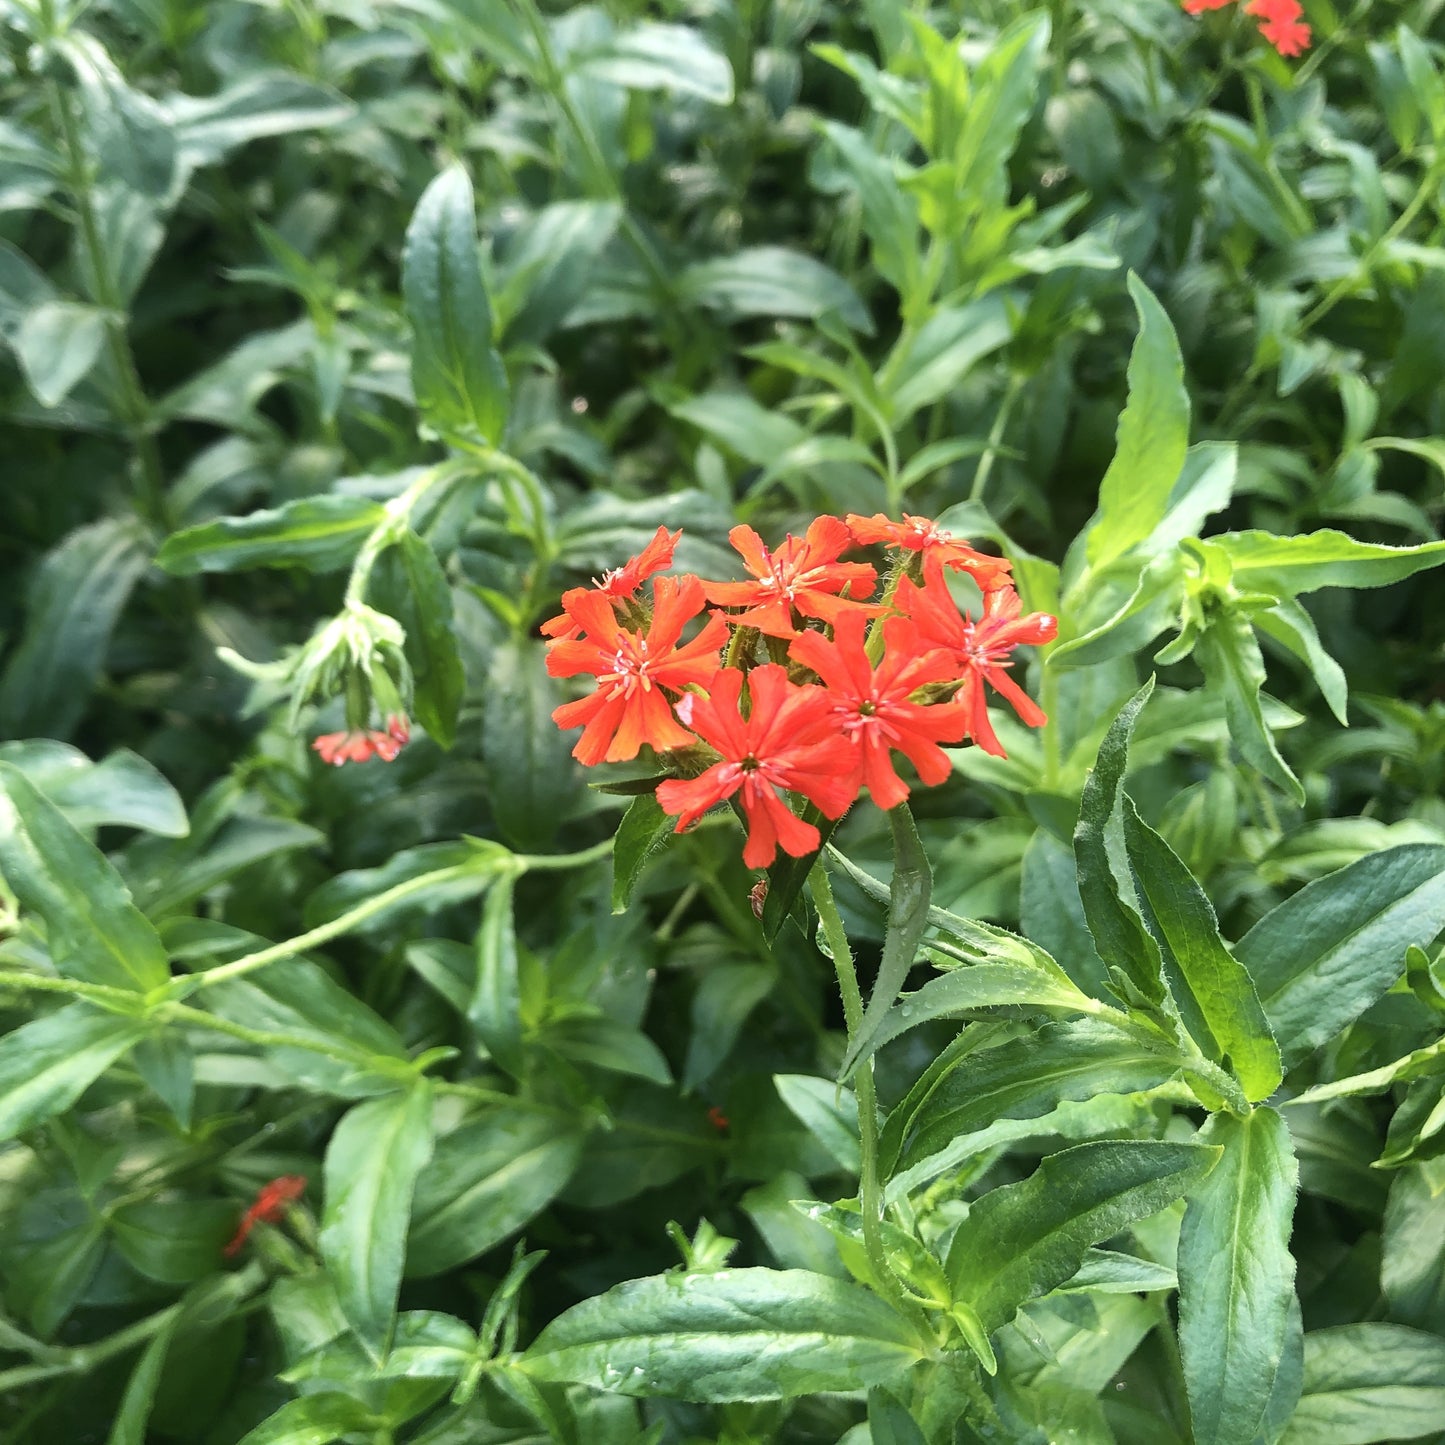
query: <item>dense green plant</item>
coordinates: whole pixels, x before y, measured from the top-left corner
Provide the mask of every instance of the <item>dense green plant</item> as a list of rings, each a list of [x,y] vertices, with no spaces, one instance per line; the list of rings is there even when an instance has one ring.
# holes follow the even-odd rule
[[[527,0],[0,0],[0,362],[8,443],[0,617],[0,1440],[268,1442],[918,1442],[1071,1440],[1224,1445],[1438,1438],[1445,1415],[1445,1029],[1440,560],[1445,133],[1439,0],[1305,4],[1313,46],[1287,61],[1240,5],[1192,18],[1171,0],[549,5]],[[679,835],[653,795],[676,755],[578,768],[551,713],[583,691],[549,674],[543,625],[559,603],[678,527],[677,571],[735,577],[725,534],[744,522],[770,541],[847,513],[924,516],[1005,556],[1026,608],[1058,619],[1058,635],[1013,673],[1049,715],[1039,730],[994,713],[1003,753],[955,747],[948,778],[890,810],[852,808],[817,853],[746,869],[726,808]],[[788,661],[750,638],[729,662]]]

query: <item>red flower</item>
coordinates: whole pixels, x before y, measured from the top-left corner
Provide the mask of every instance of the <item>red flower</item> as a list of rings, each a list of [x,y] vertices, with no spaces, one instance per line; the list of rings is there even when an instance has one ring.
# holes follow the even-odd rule
[[[375,756],[387,762],[393,761],[410,737],[408,718],[400,714],[388,716],[386,731],[370,729],[353,729],[318,736],[311,745],[325,763],[340,766],[347,762],[363,762]]]
[[[966,708],[956,703],[920,704],[909,699],[921,687],[958,676],[950,651],[920,649],[917,629],[906,618],[889,618],[884,622],[885,656],[875,669],[865,650],[866,619],[855,613],[845,613],[837,620],[833,642],[810,630],[796,639],[790,647],[790,656],[814,671],[824,683],[834,724],[850,744],[854,785],[866,784],[876,806],[889,810],[907,798],[910,790],[893,768],[891,750],[898,749],[910,759],[925,784],[936,785],[948,778],[952,766],[938,743],[962,741],[968,730]]]
[[[843,612],[854,608],[874,616],[883,608],[856,602],[850,594],[867,597],[876,583],[876,570],[866,563],[842,563],[837,558],[852,541],[847,526],[838,517],[817,517],[801,540],[791,535],[772,553],[754,530],[744,524],[733,528],[728,537],[756,581],[703,584],[709,601],[723,606],[744,606],[747,610],[728,619],[734,625],[755,628],[771,636],[790,638],[798,635],[792,612],[832,623]]]
[[[1021,616],[1021,599],[1011,586],[984,594],[982,615],[976,623],[966,614],[960,614],[947,591],[940,571],[934,568],[921,589],[906,577],[901,580],[897,600],[900,607],[916,623],[921,644],[949,649],[963,682],[955,698],[965,710],[968,735],[985,751],[995,756],[1006,756],[989,722],[985,701],[984,680],[1011,703],[1021,720],[1031,727],[1042,726],[1047,716],[1008,675],[1009,655],[1017,644],[1038,645],[1052,640],[1057,634],[1057,618],[1039,612]]]
[[[643,582],[658,572],[671,566],[676,545],[682,534],[681,529],[670,534],[665,526],[659,526],[653,537],[639,554],[620,567],[607,571],[601,579],[594,579],[594,589],[572,589],[563,597],[564,613],[541,624],[540,631],[545,636],[561,639],[570,639],[580,635],[580,626],[565,609],[568,599],[592,590],[610,599],[624,600],[633,597]]]
[[[925,561],[939,560],[943,566],[968,571],[985,591],[1008,583],[1011,564],[1007,559],[988,556],[955,539],[930,519],[905,513],[902,522],[893,522],[881,513],[870,518],[850,513],[846,520],[854,538],[860,545],[882,544],[920,552]]]
[[[707,1116],[709,1123],[719,1132],[724,1132],[730,1129],[730,1120],[719,1106],[714,1105],[708,1109]]]
[[[563,729],[586,725],[572,755],[585,765],[633,759],[645,743],[659,750],[689,746],[695,739],[678,724],[662,688],[677,692],[690,684],[706,684],[717,670],[720,650],[728,632],[724,620],[711,617],[697,637],[678,648],[682,627],[704,607],[703,584],[694,577],[661,577],[654,584],[654,613],[646,633],[621,628],[608,597],[598,590],[568,594],[562,602],[586,638],[559,640],[549,650],[546,669],[553,677],[592,673],[599,679],[595,693],[556,708],[551,717]]]
[[[686,713],[694,731],[720,754],[722,759],[693,780],[670,779],[658,785],[657,798],[665,812],[678,816],[680,832],[713,806],[740,792],[749,832],[742,859],[750,869],[770,866],[779,846],[792,857],[804,857],[821,846],[819,831],[792,812],[778,790],[800,791],[829,818],[839,818],[855,797],[850,743],[833,732],[826,696],[820,687],[793,685],[783,666],[770,664],[754,668],[747,676],[752,711],[744,719],[739,706],[744,674],[732,668],[717,671],[708,697],[690,696]]]
[[[227,1258],[238,1254],[256,1223],[275,1223],[283,1217],[286,1206],[301,1197],[306,1187],[306,1179],[301,1176],[281,1176],[262,1186],[252,1204],[243,1215],[235,1235],[223,1250]]]
[[[1252,0],[1246,7],[1246,13],[1259,18],[1261,35],[1283,56],[1296,57],[1308,47],[1311,39],[1311,28],[1302,22],[1303,11],[1297,0]]]

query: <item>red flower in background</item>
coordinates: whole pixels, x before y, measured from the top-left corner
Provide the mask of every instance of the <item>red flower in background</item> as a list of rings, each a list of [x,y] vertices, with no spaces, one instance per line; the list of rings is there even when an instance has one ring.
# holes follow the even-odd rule
[[[1310,45],[1311,28],[1302,21],[1303,12],[1298,0],[1252,0],[1246,7],[1246,13],[1261,20],[1260,33],[1282,56],[1295,57]]]
[[[785,667],[769,663],[746,674],[752,709],[744,718],[740,705],[744,674],[732,668],[718,670],[706,697],[691,695],[685,713],[693,731],[719,753],[722,759],[693,780],[668,779],[659,785],[656,798],[665,812],[679,817],[676,832],[684,829],[712,807],[739,793],[749,830],[742,861],[750,868],[768,867],[780,848],[791,856],[803,857],[820,847],[819,830],[794,814],[778,790],[799,791],[830,818],[840,817],[856,796],[850,743],[835,733],[824,689],[791,683]]]
[[[1308,47],[1311,41],[1311,29],[1303,20],[1303,10],[1298,0],[1250,0],[1245,9],[1245,13],[1259,19],[1261,36],[1284,57],[1297,57]],[[1221,9],[1232,0],[1181,0],[1186,13],[1196,16],[1205,12]]]
[[[967,571],[985,591],[1007,584],[1012,565],[1008,560],[981,553],[955,538],[929,519],[904,513],[902,522],[893,522],[881,513],[870,518],[850,513],[846,521],[855,540],[861,545],[885,544],[921,553],[925,563],[936,560],[946,567]]]
[[[999,757],[1007,756],[989,722],[984,694],[985,681],[1011,703],[1021,720],[1032,728],[1045,724],[1047,716],[1008,674],[1009,655],[1017,645],[1038,645],[1052,640],[1057,634],[1057,618],[1039,612],[1023,616],[1021,599],[1011,586],[984,594],[982,614],[976,623],[966,613],[960,614],[945,586],[941,572],[934,568],[921,589],[908,578],[901,579],[897,602],[917,626],[920,644],[948,649],[953,659],[953,675],[962,679],[956,700],[965,710],[968,735],[986,752]]]
[[[353,729],[318,736],[311,745],[325,763],[340,766],[347,762],[363,762],[376,755],[386,762],[393,761],[410,737],[409,720],[403,715],[389,715],[385,731],[370,729]]]
[[[565,610],[569,598],[573,600],[591,591],[610,599],[625,600],[633,597],[643,582],[672,564],[676,545],[682,534],[681,528],[670,534],[665,526],[659,526],[653,537],[638,555],[630,559],[622,566],[605,572],[602,578],[594,581],[594,589],[571,589],[563,598],[564,613],[541,624],[540,631],[545,636],[560,639],[571,639],[580,635],[580,624]]]
[[[255,1225],[259,1223],[276,1223],[283,1217],[286,1206],[300,1198],[305,1191],[307,1180],[301,1176],[281,1176],[262,1186],[252,1204],[244,1213],[235,1234],[223,1251],[227,1257],[232,1257],[240,1251]]]
[[[918,688],[958,676],[951,652],[920,647],[917,631],[906,618],[888,618],[884,623],[885,653],[875,669],[865,650],[866,619],[853,612],[839,617],[832,642],[816,632],[806,632],[791,644],[789,655],[818,674],[825,686],[833,724],[850,745],[854,786],[866,784],[877,807],[890,810],[909,796],[909,788],[895,772],[890,754],[894,748],[906,754],[927,786],[938,785],[950,775],[951,765],[939,742],[961,742],[968,731],[966,708],[955,703],[925,705],[909,700]]]
[[[709,602],[748,610],[727,619],[735,626],[753,627],[771,636],[790,638],[798,635],[793,612],[830,623],[852,607],[873,616],[884,609],[854,600],[871,594],[877,575],[872,565],[837,560],[852,541],[847,525],[835,516],[815,519],[802,539],[790,536],[771,553],[753,529],[742,524],[730,530],[729,539],[755,580],[750,582],[703,583]]]
[[[595,693],[556,708],[551,716],[560,728],[585,727],[572,755],[586,765],[633,759],[645,743],[659,750],[689,746],[694,738],[677,723],[663,689],[679,692],[690,684],[706,684],[716,672],[728,625],[720,618],[711,618],[696,638],[678,647],[683,627],[704,608],[703,584],[696,577],[661,578],[654,583],[654,613],[646,633],[621,627],[608,596],[599,591],[580,591],[563,598],[564,608],[586,638],[561,640],[550,646],[546,668],[553,677],[591,673],[599,679]]]

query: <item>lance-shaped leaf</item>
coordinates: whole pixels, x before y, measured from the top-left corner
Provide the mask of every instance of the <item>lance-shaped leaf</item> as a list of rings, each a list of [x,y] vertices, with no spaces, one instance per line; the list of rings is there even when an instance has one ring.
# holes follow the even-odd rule
[[[1164,1047],[1152,1049],[1110,1027],[1089,1020],[1047,1026],[1029,1037],[1012,1039],[997,1046],[960,1054],[938,1070],[917,1095],[913,1093],[890,1114],[879,1145],[885,1165],[896,1160],[900,1170],[889,1192],[913,1186],[994,1143],[1036,1132],[1034,1123],[1063,1105],[1104,1095],[1128,1095],[1158,1088],[1178,1076],[1185,1063],[1181,1055]]]
[[[1280,1445],[1366,1445],[1370,1442],[1395,1442],[1437,1435],[1445,1415],[1445,1340],[1420,1330],[1388,1323],[1361,1323],[1312,1331],[1305,1336],[1303,1391]]]
[[[1280,1055],[1249,974],[1228,949],[1219,933],[1213,908],[1191,873],[1164,838],[1140,818],[1131,798],[1124,797],[1126,846],[1146,917],[1161,947],[1167,977],[1185,1024],[1206,1055],[1235,1074],[1250,1101],[1266,1098],[1278,1086],[1282,1073]]]
[[[417,1184],[407,1260],[408,1276],[428,1276],[452,1270],[490,1249],[527,1224],[567,1185],[576,1167],[586,1133],[580,1121],[573,1128],[553,1114],[502,1105],[441,1137]]]
[[[1407,946],[1428,943],[1445,925],[1445,847],[1433,844],[1408,844],[1369,856],[1309,884],[1260,919],[1236,946],[1235,953],[1252,977],[1288,1069],[1357,1018],[1401,976]]]
[[[385,1352],[394,1320],[416,1178],[433,1151],[432,1089],[420,1079],[409,1088],[353,1106],[339,1123],[327,1148],[324,1165],[325,1201],[319,1247],[348,1323],[371,1352],[379,1357]]]
[[[145,1035],[145,1026],[138,1021],[99,1011],[81,1002],[20,1026],[0,1039],[0,1140],[10,1139],[68,1108],[105,1069]]]
[[[1219,1165],[1192,1193],[1184,1216],[1178,1255],[1180,1290],[1179,1335],[1196,1445],[1228,1445],[1255,1440],[1267,1410],[1288,1344],[1295,1263],[1288,1250],[1298,1173],[1288,1128],[1279,1113],[1264,1107],[1243,1118],[1218,1113],[1200,1130],[1199,1141],[1223,1147]]]
[[[919,945],[928,922],[932,882],[931,871],[907,803],[902,803],[887,812],[894,843],[894,868],[889,888],[889,912],[881,962],[870,999],[840,1069],[839,1080],[846,1080],[872,1049],[889,1011],[918,955]]]
[[[1166,998],[1161,953],[1157,942],[1144,924],[1131,885],[1116,874],[1111,858],[1110,836],[1118,830],[1124,773],[1127,766],[1129,741],[1135,724],[1154,687],[1152,678],[1124,706],[1102,742],[1096,764],[1084,786],[1074,844],[1080,892],[1086,919],[1097,949],[1122,992],[1134,994],[1142,1003],[1157,1005]]]
[[[451,747],[465,690],[465,676],[458,649],[453,622],[453,599],[451,587],[431,547],[415,532],[407,528],[394,545],[381,552],[372,574],[371,593],[377,607],[400,622],[405,632],[404,651],[415,681],[414,716],[442,747]]]
[[[1109,1140],[1082,1144],[1046,1158],[1027,1180],[993,1190],[974,1203],[953,1237],[945,1267],[957,1298],[972,1308],[989,1334],[1010,1321],[1023,1304],[1057,1287],[1077,1271],[1090,1247],[1164,1207],[1200,1183],[1222,1152],[1208,1145],[1137,1140]]]
[[[24,909],[38,914],[46,924],[47,944],[56,969],[64,975],[89,982],[144,992],[164,984],[170,975],[165,950],[152,924],[141,914],[112,865],[17,768],[0,762],[0,872]]]
[[[823,1391],[851,1391],[892,1380],[923,1357],[927,1347],[892,1308],[863,1287],[806,1271],[754,1268],[695,1275],[665,1275],[631,1281],[570,1308],[546,1328],[520,1361],[523,1369],[538,1380],[585,1384],[621,1394],[670,1397],[705,1402],[776,1399]]]
[[[508,414],[507,372],[492,344],[492,315],[482,275],[472,184],[465,171],[457,164],[437,176],[423,193],[406,233],[402,275],[405,310],[413,331],[412,380],[418,406],[427,422],[441,432],[471,435],[493,444],[500,440]]]
[[[1006,1006],[1058,1009],[1079,1013],[1097,1012],[1097,1002],[1080,992],[1061,970],[1049,971],[1003,962],[979,962],[961,966],[929,981],[888,1010],[878,1028],[859,1055],[860,1061],[907,1031],[931,1020],[967,1013],[974,1010]]]
[[[1264,661],[1248,617],[1232,609],[1218,616],[1198,635],[1193,652],[1211,688],[1223,697],[1229,734],[1244,759],[1301,804],[1306,800],[1302,784],[1281,756],[1264,716],[1261,693],[1266,677]]]
[[[258,567],[298,567],[321,574],[350,566],[364,540],[387,516],[383,507],[365,498],[341,494],[300,498],[275,509],[260,510],[241,517],[224,517],[168,536],[156,558],[157,564],[174,575],[187,576],[203,572],[226,573]]]
[[[1209,539],[1229,553],[1235,582],[1241,589],[1294,596],[1326,587],[1372,588],[1388,585],[1445,561],[1445,540],[1400,547],[1362,543],[1337,530],[1327,529],[1311,533],[1282,536],[1255,530],[1226,534]]]
[[[1118,424],[1116,452],[1100,486],[1098,517],[1088,534],[1087,555],[1091,569],[1099,569],[1147,537],[1166,514],[1170,495],[1185,460],[1188,444],[1190,409],[1178,339],[1168,315],[1145,284],[1131,273],[1127,283],[1141,322],[1128,367],[1128,399]]]
[[[613,875],[611,905],[613,914],[625,913],[648,858],[660,847],[668,834],[674,829],[675,819],[663,812],[652,791],[636,796],[628,806],[616,831],[612,855]]]
[[[518,956],[514,908],[515,872],[508,871],[499,876],[487,895],[477,936],[477,979],[467,1015],[482,1043],[497,1064],[515,1076],[520,1075],[522,1031]]]

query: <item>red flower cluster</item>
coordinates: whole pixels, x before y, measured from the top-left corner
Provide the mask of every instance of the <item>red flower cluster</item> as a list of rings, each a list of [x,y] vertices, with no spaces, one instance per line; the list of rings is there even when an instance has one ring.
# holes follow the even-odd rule
[[[1249,0],[1244,12],[1260,20],[1260,34],[1284,57],[1297,57],[1311,44],[1311,29],[1303,20],[1303,11],[1299,0]],[[1223,8],[1233,0],[1182,0],[1184,10],[1192,15]]]
[[[541,628],[552,639],[547,666],[552,676],[594,675],[597,690],[553,711],[559,727],[584,727],[573,754],[585,764],[633,759],[645,745],[665,754],[676,774],[659,785],[656,799],[682,830],[713,806],[736,796],[750,829],[742,858],[750,868],[771,865],[778,849],[801,858],[820,847],[819,829],[796,814],[786,795],[799,794],[828,819],[839,819],[865,786],[878,806],[892,809],[910,794],[892,755],[903,753],[926,785],[942,783],[952,769],[941,744],[970,740],[994,755],[1004,755],[985,707],[985,681],[1007,699],[1030,727],[1043,724],[1044,714],[1007,674],[1013,647],[1053,640],[1057,619],[1036,613],[1024,616],[1007,561],[977,552],[924,518],[822,517],[771,552],[752,528],[738,525],[729,536],[752,580],[708,583],[690,575],[656,578],[649,610],[638,596],[645,579],[670,566],[679,534],[660,529],[641,555],[593,586],[564,593],[562,613]],[[870,601],[878,576],[869,563],[840,560],[849,546],[879,543],[898,550],[881,600]],[[969,573],[984,592],[980,618],[960,613],[946,585],[945,568]],[[710,603],[732,611],[712,610],[694,638],[682,643],[683,631]]]
[[[228,1257],[236,1255],[241,1249],[255,1225],[259,1223],[277,1223],[283,1216],[286,1206],[300,1198],[306,1187],[307,1180],[301,1176],[281,1176],[262,1186],[253,1202],[243,1215],[235,1235],[225,1247],[224,1254]]]
[[[405,715],[394,714],[387,717],[385,731],[370,729],[353,729],[318,736],[311,745],[325,763],[340,766],[347,762],[363,762],[376,755],[386,762],[393,761],[410,737],[409,721]]]

